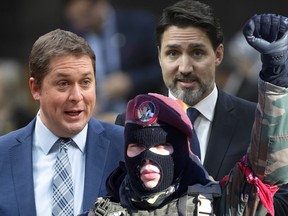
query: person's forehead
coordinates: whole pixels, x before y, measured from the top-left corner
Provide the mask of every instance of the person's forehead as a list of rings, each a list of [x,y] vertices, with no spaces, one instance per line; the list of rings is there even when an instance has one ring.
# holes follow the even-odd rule
[[[90,57],[86,55],[80,56],[67,55],[65,56],[57,56],[51,57],[49,62],[50,68],[48,75],[49,74],[57,72],[57,73],[61,72],[64,73],[64,72],[69,75],[70,72],[74,70],[80,71],[83,73],[88,73],[94,74],[94,71],[92,61]]]
[[[185,43],[187,44],[192,43],[209,45],[213,46],[206,32],[202,29],[201,28],[192,26],[186,27],[170,26],[163,32],[162,41],[161,40],[162,45],[171,45],[175,44],[176,45],[180,43]]]

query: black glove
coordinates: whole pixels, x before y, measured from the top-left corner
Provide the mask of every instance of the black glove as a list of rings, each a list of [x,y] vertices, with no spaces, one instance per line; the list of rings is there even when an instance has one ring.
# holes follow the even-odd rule
[[[263,80],[279,86],[288,87],[288,64],[287,60],[288,56],[288,18],[280,15],[272,14],[263,14],[259,15],[254,15],[246,24],[243,29],[243,33],[248,43],[254,48],[261,53],[262,69],[260,73],[260,76]]]

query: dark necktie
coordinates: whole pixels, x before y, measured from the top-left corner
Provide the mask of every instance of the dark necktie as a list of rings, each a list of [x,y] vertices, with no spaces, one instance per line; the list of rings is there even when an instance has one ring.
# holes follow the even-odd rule
[[[192,107],[189,107],[186,112],[193,126],[192,138],[191,138],[190,142],[190,146],[193,153],[196,154],[201,160],[201,154],[199,141],[194,127],[194,123],[197,117],[199,116],[200,112],[196,109]]]
[[[67,149],[70,144],[72,144],[73,140],[66,138],[59,138],[56,144],[60,145],[60,149],[57,155],[55,166],[55,172],[53,180],[53,199],[52,216],[74,216],[74,208],[73,187],[71,167],[68,156]]]

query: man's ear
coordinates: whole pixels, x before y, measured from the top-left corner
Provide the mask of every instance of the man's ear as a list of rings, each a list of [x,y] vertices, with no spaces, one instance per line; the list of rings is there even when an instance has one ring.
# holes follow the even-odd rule
[[[41,90],[39,86],[34,78],[35,77],[30,77],[29,82],[30,91],[35,101],[36,100],[40,100],[40,90]]]
[[[222,44],[220,44],[216,49],[215,53],[216,57],[215,61],[215,65],[218,66],[220,65],[223,59],[224,53],[224,45]]]

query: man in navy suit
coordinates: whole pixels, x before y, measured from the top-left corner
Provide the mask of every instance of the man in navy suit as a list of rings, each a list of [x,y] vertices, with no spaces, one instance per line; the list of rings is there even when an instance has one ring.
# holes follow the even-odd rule
[[[253,123],[256,104],[227,94],[216,86],[215,79],[216,73],[216,69],[221,63],[224,55],[223,34],[221,26],[218,19],[215,15],[213,10],[209,5],[195,1],[191,1],[189,8],[179,8],[173,5],[164,9],[157,27],[156,28],[157,42],[159,53],[159,60],[162,71],[163,80],[169,91],[169,96],[183,102],[183,108],[194,107],[200,112],[200,114],[193,125],[199,139],[201,151],[201,161],[208,172],[215,180],[219,180],[229,173],[235,163],[246,153],[250,140],[250,136]],[[288,209],[287,203],[288,193],[285,187],[281,187],[275,196],[279,199],[274,199],[274,203],[276,215],[288,215]],[[120,114],[116,120],[116,124],[123,125],[125,116]]]
[[[106,194],[105,183],[106,178],[123,158],[123,131],[122,127],[96,120],[92,117],[95,107],[96,100],[95,55],[88,43],[82,38],[73,33],[57,29],[40,37],[33,45],[29,60],[30,74],[29,85],[33,98],[39,102],[40,108],[35,119],[23,128],[0,137],[0,216],[35,215],[52,215],[52,185],[54,173],[54,167],[60,146],[56,141],[60,138],[70,138],[74,141],[67,149],[68,156],[71,167],[74,198],[74,216],[91,207],[96,197]]]

